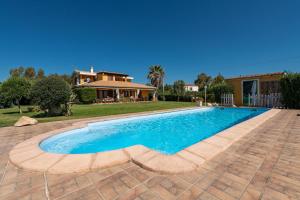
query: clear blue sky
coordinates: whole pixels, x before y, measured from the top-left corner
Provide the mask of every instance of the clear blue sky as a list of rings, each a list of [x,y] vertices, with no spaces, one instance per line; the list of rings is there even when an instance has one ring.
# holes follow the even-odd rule
[[[96,70],[103,70],[124,72],[134,76],[137,82],[146,82],[146,75],[149,65],[160,64],[165,68],[168,83],[178,79],[182,79],[187,82],[193,82],[198,73],[203,72],[214,75],[220,72],[227,77],[236,75],[271,72],[286,70],[293,71],[300,71],[300,0],[284,0],[280,1],[272,0],[194,0],[131,0],[83,1],[77,0],[73,1],[55,0],[43,1],[17,0],[1,0],[0,5],[0,80],[7,78],[9,69],[21,65],[26,66],[43,67],[47,73],[71,73],[75,65],[82,69],[93,63]]]

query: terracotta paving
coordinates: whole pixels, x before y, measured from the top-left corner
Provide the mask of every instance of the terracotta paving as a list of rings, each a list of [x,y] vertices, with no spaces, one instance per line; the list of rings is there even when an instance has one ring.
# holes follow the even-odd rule
[[[19,169],[10,163],[8,159],[8,153],[16,144],[39,134],[59,128],[70,126],[74,121],[55,122],[39,124],[35,126],[19,128],[12,127],[0,128],[0,199],[93,199],[105,200],[114,199],[134,199],[138,200],[157,199],[181,199],[220,200],[233,200],[237,199],[246,200],[282,200],[289,199],[293,200],[300,199],[300,117],[296,115],[300,110],[282,110],[278,114],[261,125],[236,142],[226,150],[219,154],[196,171],[177,175],[163,175],[145,170],[130,162],[115,167],[93,171],[82,174],[76,174],[56,175]]]

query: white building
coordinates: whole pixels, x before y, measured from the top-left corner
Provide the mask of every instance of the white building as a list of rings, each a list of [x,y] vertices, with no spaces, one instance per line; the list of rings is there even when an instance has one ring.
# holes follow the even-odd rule
[[[199,87],[197,85],[191,84],[186,84],[184,87],[186,92],[190,91],[191,92],[198,92],[199,91]]]

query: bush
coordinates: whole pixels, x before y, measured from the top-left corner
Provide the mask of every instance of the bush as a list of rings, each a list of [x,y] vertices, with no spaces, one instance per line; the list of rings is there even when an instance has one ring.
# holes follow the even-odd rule
[[[1,86],[2,86],[0,83],[0,109],[3,108],[7,108],[11,107],[12,103],[9,99],[6,98],[1,90]]]
[[[169,95],[165,95],[165,101],[178,101],[178,100],[182,102],[192,102],[192,96],[185,96]],[[162,100],[162,98],[163,97],[159,96],[159,100]]]
[[[300,107],[300,73],[292,73],[283,76],[280,81],[281,92],[282,96],[282,103],[288,108],[292,108],[299,109]]]
[[[221,95],[224,94],[229,93],[233,93],[233,88],[229,85],[225,83],[214,84],[210,89],[209,87],[209,93],[215,94],[214,95],[214,97],[216,102],[221,103]]]
[[[28,108],[27,106],[27,111],[30,112],[40,112],[40,108],[37,106],[29,106]]]
[[[78,88],[73,91],[76,93],[77,97],[81,103],[88,104],[95,102],[97,95],[96,93],[96,89],[92,88]]]
[[[52,116],[60,115],[63,113],[62,106],[60,105],[68,103],[72,94],[72,91],[70,85],[60,77],[51,76],[42,79],[36,82],[32,88],[31,92],[31,96],[34,103],[36,103],[47,115]]]
[[[12,101],[4,96],[1,92],[0,90],[0,108],[7,108],[11,107],[12,103]]]
[[[31,84],[27,79],[18,77],[11,77],[2,84],[1,89],[1,94],[4,98],[4,100],[6,103],[13,102],[17,104],[19,109],[19,112],[22,113],[21,106],[20,108],[21,102],[21,101],[23,98],[27,98],[29,95]]]

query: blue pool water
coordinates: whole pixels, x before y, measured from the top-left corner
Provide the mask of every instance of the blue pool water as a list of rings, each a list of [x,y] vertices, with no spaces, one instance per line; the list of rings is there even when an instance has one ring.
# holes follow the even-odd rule
[[[89,124],[87,127],[65,132],[51,137],[43,141],[40,146],[44,151],[56,153],[82,154],[100,152],[118,149],[140,144],[165,154],[173,154],[187,147],[213,135],[240,122],[260,114],[266,111],[266,109],[230,108],[220,109],[222,108],[201,108],[189,110],[172,112],[167,113],[121,119],[94,123]]]

